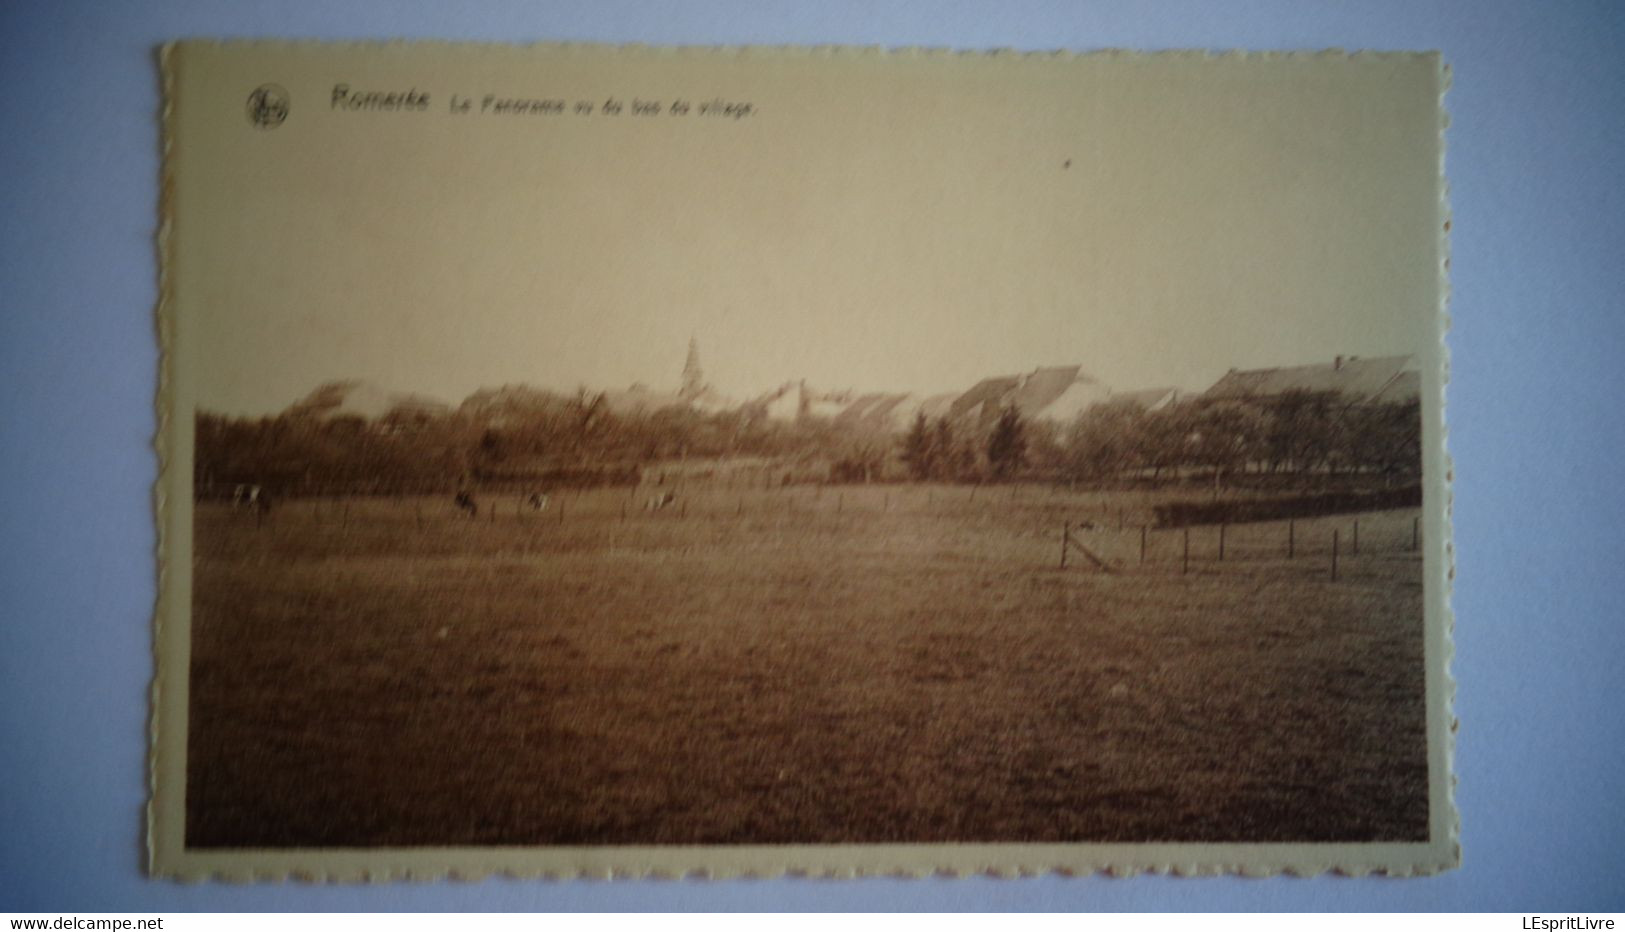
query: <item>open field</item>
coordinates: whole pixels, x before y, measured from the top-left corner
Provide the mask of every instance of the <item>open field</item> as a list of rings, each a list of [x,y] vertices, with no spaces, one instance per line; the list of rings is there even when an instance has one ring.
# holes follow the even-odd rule
[[[1147,494],[911,485],[694,490],[653,515],[626,488],[560,493],[540,515],[521,511],[517,495],[480,499],[480,516],[469,520],[447,498],[282,500],[264,520],[216,501],[197,504],[186,834],[189,846],[766,843],[991,840],[1207,841],[1424,840],[1427,834],[1421,557],[1410,546],[1415,509],[1359,515],[1360,553],[1341,551],[1337,581],[1328,573],[1332,529],[1347,548],[1355,515],[1295,521],[1290,560],[1285,522],[1229,526],[1220,563],[1216,528],[1191,528],[1187,573],[1182,531],[1150,531],[1139,562]],[[1110,576],[1075,558],[1059,568],[1061,525],[1092,522],[1074,537],[1119,566]]]

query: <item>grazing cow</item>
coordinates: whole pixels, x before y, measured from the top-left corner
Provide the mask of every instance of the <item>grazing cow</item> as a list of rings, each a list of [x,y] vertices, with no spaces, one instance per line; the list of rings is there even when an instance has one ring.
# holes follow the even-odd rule
[[[459,508],[467,512],[470,519],[478,516],[478,506],[470,493],[465,491],[459,491],[454,498],[454,504]]]
[[[237,485],[233,490],[232,505],[234,511],[245,509],[254,516],[258,524],[271,510],[271,497],[258,485]]]
[[[535,512],[541,512],[547,509],[549,498],[545,492],[534,492],[526,499],[526,503],[531,510]]]
[[[676,499],[675,491],[667,490],[648,499],[646,506],[646,510],[650,512],[657,512],[666,508],[675,503]]]

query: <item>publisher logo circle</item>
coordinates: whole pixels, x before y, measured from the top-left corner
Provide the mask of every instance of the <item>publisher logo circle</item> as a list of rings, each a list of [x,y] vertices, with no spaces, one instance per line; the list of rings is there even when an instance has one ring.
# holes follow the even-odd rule
[[[288,114],[289,106],[289,95],[285,89],[275,84],[265,84],[255,89],[249,96],[247,104],[247,113],[252,124],[257,128],[266,129],[274,128],[284,122]]]

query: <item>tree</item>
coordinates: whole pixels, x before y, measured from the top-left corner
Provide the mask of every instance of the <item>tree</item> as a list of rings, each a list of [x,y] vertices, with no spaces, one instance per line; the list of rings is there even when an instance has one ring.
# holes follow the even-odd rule
[[[1019,413],[1014,406],[1006,406],[1001,413],[989,436],[986,449],[989,465],[996,479],[1003,479],[1025,466],[1026,452],[1026,442],[1024,426]]]
[[[584,386],[579,386],[571,407],[572,428],[575,458],[579,461],[587,459],[589,441],[596,432],[597,434],[607,418],[606,396],[604,392],[591,392]]]
[[[1192,408],[1193,420],[1187,450],[1188,462],[1212,470],[1215,495],[1226,473],[1244,469],[1249,461],[1262,459],[1270,425],[1270,417],[1252,406],[1230,401],[1201,402]]]
[[[1052,421],[1030,420],[1026,422],[1027,456],[1028,466],[1052,476],[1065,476],[1068,472],[1068,453],[1062,426]]]
[[[950,480],[959,478],[969,470],[967,450],[956,441],[952,425],[947,416],[941,416],[936,420],[932,441],[934,456],[933,477]]]
[[[1335,392],[1315,392],[1299,389],[1285,392],[1278,396],[1269,407],[1270,422],[1265,440],[1265,453],[1273,469],[1306,474],[1326,463],[1333,450],[1340,407]]]
[[[916,416],[914,423],[902,441],[901,459],[907,467],[911,476],[917,480],[930,478],[937,469],[937,453],[935,441],[924,413],[920,412]]]
[[[881,444],[861,439],[847,443],[838,459],[832,464],[831,473],[835,480],[845,482],[858,482],[869,483],[882,468],[885,461],[885,450]]]
[[[1163,469],[1176,470],[1187,462],[1187,448],[1193,429],[1194,417],[1190,404],[1176,404],[1146,413],[1140,422],[1136,445],[1141,467],[1151,467],[1153,479],[1163,479]]]
[[[1141,437],[1144,412],[1130,405],[1109,403],[1095,406],[1080,414],[1070,427],[1065,450],[1065,466],[1070,478],[1088,480],[1114,478],[1127,468],[1138,465],[1143,458]]]
[[[961,481],[975,477],[977,455],[973,441],[962,441],[956,436],[952,423],[947,416],[941,416],[935,422],[932,440],[935,464],[932,475],[936,478],[951,481]]]
[[[1382,476],[1385,487],[1398,480],[1413,481],[1421,472],[1421,415],[1419,403],[1412,401],[1356,405],[1347,410],[1339,422],[1339,430],[1332,458],[1352,469],[1373,471]]]

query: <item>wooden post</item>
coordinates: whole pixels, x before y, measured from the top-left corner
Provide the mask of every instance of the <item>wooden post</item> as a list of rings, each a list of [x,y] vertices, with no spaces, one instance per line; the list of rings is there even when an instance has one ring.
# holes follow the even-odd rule
[[[1339,550],[1339,532],[1334,528],[1332,542],[1331,565],[1331,579],[1334,583],[1337,579],[1337,569]]]
[[[1416,551],[1419,547],[1419,517],[1413,517],[1413,523],[1411,543],[1411,550]]]
[[[1143,524],[1140,529],[1140,563],[1144,564],[1146,559],[1147,545],[1147,527]]]
[[[1189,528],[1187,525],[1183,530],[1182,575],[1188,573],[1189,559]]]
[[[1226,529],[1226,524],[1221,523],[1219,527],[1218,550],[1218,561],[1221,562],[1225,559]]]
[[[1070,534],[1070,521],[1063,523],[1063,533],[1061,538],[1060,559],[1059,567],[1063,569],[1066,567],[1068,546]]]
[[[1359,555],[1359,521],[1357,518],[1353,520],[1352,541],[1351,553],[1354,555]]]
[[[1289,559],[1295,557],[1295,522],[1289,518],[1288,532],[1289,530],[1288,541],[1288,553],[1287,555]]]

